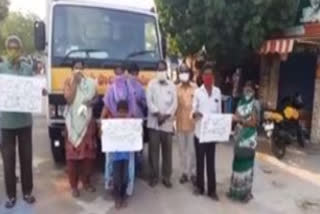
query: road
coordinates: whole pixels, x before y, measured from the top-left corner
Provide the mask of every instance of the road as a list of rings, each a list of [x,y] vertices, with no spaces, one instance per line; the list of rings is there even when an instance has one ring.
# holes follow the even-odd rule
[[[137,179],[134,196],[129,201],[129,207],[118,212],[114,210],[112,198],[104,190],[102,173],[96,173],[94,180],[97,185],[98,192],[93,194],[83,193],[80,199],[72,199],[67,179],[65,169],[56,167],[53,163],[49,147],[49,143],[45,117],[37,115],[35,119],[34,128],[34,178],[35,188],[34,193],[37,198],[36,205],[30,206],[21,201],[21,196],[19,187],[19,200],[16,208],[8,211],[4,207],[5,196],[3,182],[2,164],[0,161],[0,214],[111,214],[115,213],[124,214],[174,214],[178,213],[191,214],[197,213],[202,214],[231,214],[235,213],[240,214],[311,214],[320,213],[320,167],[319,163],[320,157],[320,150],[312,148],[303,152],[291,147],[286,160],[279,161],[269,155],[262,153],[258,153],[255,168],[255,177],[253,193],[255,197],[253,201],[245,205],[230,201],[225,197],[225,193],[228,189],[231,171],[232,145],[218,145],[217,150],[217,170],[218,192],[222,201],[216,203],[205,197],[197,197],[192,194],[192,189],[190,185],[180,185],[178,181],[180,172],[177,149],[174,149],[174,173],[173,178],[174,188],[169,190],[160,185],[154,189],[150,188],[144,180]]]

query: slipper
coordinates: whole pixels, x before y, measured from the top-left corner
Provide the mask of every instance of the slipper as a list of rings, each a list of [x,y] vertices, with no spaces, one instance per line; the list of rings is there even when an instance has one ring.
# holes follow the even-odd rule
[[[36,201],[35,197],[31,195],[24,195],[23,198],[24,201],[29,204],[34,204]]]
[[[13,208],[16,204],[16,198],[10,198],[12,199],[7,199],[9,200],[5,203],[5,207],[8,209],[9,209]]]

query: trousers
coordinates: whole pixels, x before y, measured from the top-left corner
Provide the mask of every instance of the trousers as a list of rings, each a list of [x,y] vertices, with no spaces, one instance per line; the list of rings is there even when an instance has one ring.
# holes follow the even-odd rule
[[[194,136],[193,132],[189,133],[186,133],[181,132],[177,133],[177,138],[179,150],[180,158],[180,163],[183,174],[184,174],[190,177],[191,176],[195,175],[196,171],[195,149],[194,140]]]
[[[215,162],[215,153],[216,145],[214,142],[210,143],[200,143],[198,138],[195,138],[196,158],[196,171],[197,176],[196,183],[197,187],[202,194],[203,194],[205,190],[204,185],[204,168],[206,162],[207,176],[207,187],[208,195],[216,194],[216,183]]]
[[[4,167],[5,186],[7,195],[10,198],[16,198],[16,187],[17,179],[15,171],[16,167],[16,146],[18,145],[19,158],[20,162],[20,175],[21,179],[22,191],[24,195],[28,195],[32,193],[33,187],[32,157],[32,127],[30,127],[15,129],[2,129],[2,155]]]
[[[164,180],[169,181],[170,181],[171,176],[172,172],[172,134],[170,133],[165,132],[152,129],[150,129],[149,132],[150,141],[149,144],[149,155],[150,175],[150,179],[159,179],[159,164],[160,148],[161,146],[162,162],[162,176]]]

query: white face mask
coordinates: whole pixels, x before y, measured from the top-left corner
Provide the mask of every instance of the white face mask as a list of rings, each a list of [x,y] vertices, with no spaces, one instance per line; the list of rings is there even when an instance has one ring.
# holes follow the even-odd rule
[[[189,81],[189,77],[190,77],[189,73],[180,73],[179,75],[179,79],[183,82],[188,82]]]
[[[157,78],[161,81],[163,81],[167,79],[167,75],[166,71],[158,71],[157,74]]]

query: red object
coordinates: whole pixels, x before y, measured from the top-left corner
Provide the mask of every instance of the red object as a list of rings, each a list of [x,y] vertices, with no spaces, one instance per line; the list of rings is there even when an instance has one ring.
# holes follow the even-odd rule
[[[264,55],[271,54],[276,54],[285,55],[290,54],[293,50],[295,39],[276,39],[272,40],[268,40],[264,42],[260,50],[260,54]]]
[[[76,160],[91,159],[95,159],[96,157],[96,153],[97,147],[96,143],[97,139],[97,131],[96,124],[94,120],[92,120],[89,125],[86,133],[82,141],[78,147],[76,148],[69,142],[68,137],[68,133],[66,136],[66,143],[65,147],[66,151],[66,159],[69,160]]]
[[[203,79],[203,84],[207,87],[211,87],[213,84],[213,76],[209,74],[205,74],[204,76],[203,74],[202,81]]]
[[[72,189],[77,189],[78,187],[79,180],[81,180],[83,187],[89,187],[91,183],[90,182],[90,178],[92,174],[93,162],[95,161],[91,159],[85,159],[83,160],[69,160],[67,161],[68,173],[70,185]]]

